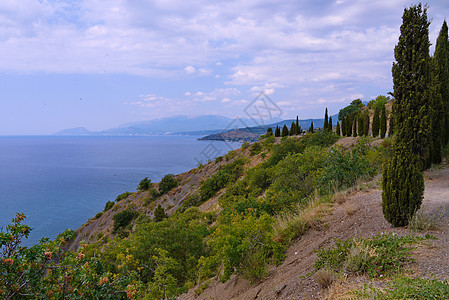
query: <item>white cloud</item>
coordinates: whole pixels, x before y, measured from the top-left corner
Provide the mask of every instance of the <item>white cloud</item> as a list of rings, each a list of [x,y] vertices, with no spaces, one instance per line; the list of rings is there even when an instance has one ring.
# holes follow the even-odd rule
[[[196,71],[195,67],[191,66],[188,66],[184,68],[185,72],[188,74],[192,74],[196,72]]]
[[[185,96],[193,96],[193,100],[199,102],[203,102],[216,101],[221,99],[221,102],[224,103],[230,102],[231,98],[236,97],[241,95],[241,91],[235,88],[219,88],[209,92],[205,92],[199,91],[194,94],[190,93]],[[227,101],[223,102],[223,99],[227,99],[230,101]]]

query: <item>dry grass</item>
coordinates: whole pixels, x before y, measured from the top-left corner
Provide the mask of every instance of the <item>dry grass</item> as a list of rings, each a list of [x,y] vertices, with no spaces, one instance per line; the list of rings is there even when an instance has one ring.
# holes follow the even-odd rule
[[[334,282],[326,291],[321,298],[323,300],[337,300],[356,299],[355,295],[353,293],[354,290],[357,290],[361,288],[360,284],[358,284],[354,282],[343,281],[339,279]]]
[[[354,203],[350,202],[346,202],[343,204],[343,208],[345,212],[348,216],[352,216],[357,210]]]
[[[438,229],[443,218],[446,212],[444,209],[439,209],[438,211],[428,212],[418,211],[409,221],[408,229],[412,232],[418,232],[430,230],[434,230]]]
[[[315,227],[319,227],[322,225],[320,219],[331,211],[331,204],[328,202],[322,199],[317,195],[305,205],[298,205],[294,212],[295,213],[289,213],[278,215],[274,226],[276,239],[280,241],[284,241],[296,239],[305,233],[310,228]]]
[[[336,278],[336,275],[334,271],[325,269],[320,269],[314,274],[314,278],[316,282],[320,285],[321,288],[326,288],[332,285],[334,282]]]
[[[339,204],[343,204],[347,200],[348,196],[348,193],[345,191],[342,191],[335,193],[332,198],[332,202]]]

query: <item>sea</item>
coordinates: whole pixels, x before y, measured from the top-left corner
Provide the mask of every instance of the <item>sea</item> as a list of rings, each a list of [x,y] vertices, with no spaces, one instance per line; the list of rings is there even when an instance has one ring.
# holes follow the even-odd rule
[[[166,173],[178,174],[189,170],[239,147],[239,143],[199,141],[193,136],[18,136],[16,137],[0,137],[0,226],[4,231],[16,213],[24,213],[26,217],[25,223],[33,229],[28,239],[22,243],[26,246],[34,245],[43,237],[53,239],[67,228],[76,229],[104,208],[106,201],[114,201],[117,196],[126,191],[134,192],[140,180],[146,177],[157,183]]]

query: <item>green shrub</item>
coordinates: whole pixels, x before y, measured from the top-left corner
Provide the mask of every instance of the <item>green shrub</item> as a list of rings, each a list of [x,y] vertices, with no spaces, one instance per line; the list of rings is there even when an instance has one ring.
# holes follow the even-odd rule
[[[150,180],[147,176],[140,181],[138,186],[137,189],[139,191],[145,191],[151,188],[152,187],[151,178]]]
[[[250,154],[251,156],[252,154],[252,156],[260,153],[262,149],[262,144],[259,142],[254,142],[251,147]]]
[[[243,171],[243,167],[245,160],[241,158],[231,163],[220,167],[220,169],[213,175],[204,181],[201,186],[199,190],[200,190],[201,201],[206,201],[212,197],[221,189],[225,187],[229,183],[237,180],[241,175]]]
[[[113,201],[107,201],[104,208],[103,212],[105,212],[111,209],[115,204]]]
[[[411,278],[400,276],[389,283],[387,288],[382,290],[374,288],[370,291],[355,292],[355,294],[361,297],[390,300],[399,299],[431,299],[440,300],[449,299],[449,281],[440,281],[436,279],[416,278]]]
[[[59,234],[58,235],[56,239],[61,239],[61,238],[65,241],[69,241],[74,239],[76,236],[76,234],[74,230],[70,229],[66,229],[65,231]]]
[[[162,179],[159,184],[159,191],[161,195],[168,193],[171,190],[178,185],[178,183],[173,174],[166,174]]]
[[[269,261],[260,259],[271,257],[278,258],[283,255],[283,249],[280,244],[273,241],[273,226],[274,219],[265,214],[258,218],[254,216],[243,216],[237,215],[233,216],[229,223],[221,224],[213,234],[208,242],[212,252],[210,259],[210,267],[223,268],[223,274],[222,281],[226,281],[235,270],[242,272],[252,280],[256,280],[265,275],[265,265]],[[259,260],[257,264],[251,265],[257,258]]]
[[[355,238],[351,238],[344,241],[336,239],[334,248],[328,249],[321,249],[317,251],[318,258],[314,265],[317,270],[324,268],[336,271],[340,271],[356,273],[365,273],[372,278],[389,276],[402,270],[405,264],[412,261],[410,245],[426,238],[431,238],[430,236],[422,237],[415,237],[408,235],[403,237],[399,237],[393,233],[389,234],[380,234],[370,239]]]
[[[115,202],[118,202],[129,197],[132,193],[127,191],[128,192],[125,192],[117,196]]]
[[[114,224],[113,227],[113,233],[116,233],[120,228],[124,228],[128,226],[132,221],[134,219],[138,216],[138,213],[127,209],[115,214],[113,217]]]
[[[314,146],[327,147],[333,145],[339,138],[339,136],[338,136],[332,132],[328,131],[319,131],[313,134],[308,134],[301,139],[301,142],[307,147]]]
[[[94,219],[96,219],[100,218],[103,214],[103,212],[98,212],[94,217]]]
[[[280,144],[274,145],[273,150],[272,156],[269,158],[267,164],[270,165],[274,165],[276,164],[289,154],[293,154],[302,152],[305,148],[305,145],[301,142],[295,139],[291,138],[282,138]]]
[[[154,213],[154,217],[153,221],[155,222],[159,222],[166,218],[168,218],[168,216],[165,212],[164,208],[163,208],[160,203],[155,210]]]
[[[375,172],[375,168],[371,167],[364,156],[360,155],[358,151],[348,152],[344,152],[343,150],[333,147],[328,153],[325,171],[320,179],[322,192],[326,192],[324,189],[326,188],[331,191],[336,188],[341,189],[349,187],[355,184],[358,179],[368,176],[372,176]]]

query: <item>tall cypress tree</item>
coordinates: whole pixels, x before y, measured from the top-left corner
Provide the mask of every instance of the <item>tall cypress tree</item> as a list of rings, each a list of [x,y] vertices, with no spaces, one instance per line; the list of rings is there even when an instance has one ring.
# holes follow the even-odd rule
[[[296,120],[296,134],[301,134],[301,128],[299,124],[299,119],[297,115]]]
[[[340,125],[339,121],[337,121],[336,128],[336,133],[339,137],[341,134]]]
[[[346,121],[344,116],[341,121],[341,134],[342,136],[346,136]]]
[[[352,136],[353,121],[352,121],[351,117],[347,116],[346,119],[346,136],[350,137],[351,136]]]
[[[328,111],[326,107],[325,112],[324,122],[323,131],[327,131],[328,129]]]
[[[359,113],[359,115],[357,117],[358,126],[357,124],[358,130],[358,134],[359,136],[363,136],[364,134],[364,115],[362,113]]]
[[[332,117],[330,116],[329,118],[328,129],[331,133],[333,130]]]
[[[430,24],[427,18],[427,8],[419,4],[404,10],[401,32],[398,43],[395,48],[395,56],[396,62],[393,63],[392,71],[394,87],[393,95],[395,99],[393,105],[394,132],[399,143],[405,143],[408,148],[411,149],[411,153],[419,155],[423,162],[425,167],[429,161],[429,108],[431,80],[431,62],[429,52],[429,32],[428,28]]]
[[[384,218],[394,226],[402,226],[407,225],[409,220],[420,207],[424,192],[423,165],[429,161],[428,138],[429,127],[428,122],[428,109],[429,93],[431,80],[428,30],[429,24],[427,17],[427,8],[419,4],[405,9],[403,14],[399,40],[395,48],[395,62],[392,69],[394,88],[394,96],[395,100],[393,105],[394,131],[396,137],[392,158],[384,169],[382,185],[382,203]]]
[[[352,135],[353,137],[357,137],[357,120],[358,120],[357,116],[356,116],[353,121]]]
[[[373,137],[378,137],[379,133],[380,125],[380,113],[379,108],[377,105],[374,110],[373,120],[372,125],[372,133]]]
[[[369,134],[370,123],[369,110],[367,110],[364,115],[364,136],[368,136]]]
[[[292,122],[289,133],[290,136],[296,135],[296,126],[294,122]]]
[[[442,136],[441,142],[442,146],[447,144],[449,140],[449,61],[449,50],[448,27],[446,21],[444,21],[437,40],[434,55],[432,60],[433,64],[433,83],[435,95],[433,97],[432,109],[436,109],[432,117],[437,119],[441,118],[440,122],[435,122],[432,127],[433,131],[432,136],[435,142],[438,143],[436,139],[438,135]],[[439,128],[442,131],[439,133]],[[438,126],[438,128],[434,127]]]
[[[281,133],[280,134],[280,129],[279,125],[277,125],[275,131],[275,137],[280,137]]]
[[[289,131],[287,126],[284,124],[283,129],[282,127],[281,137],[284,137],[289,135]]]
[[[312,120],[310,127],[309,126],[309,131],[310,133],[314,133],[314,127],[313,122]]]
[[[380,120],[379,119],[380,131],[380,138],[385,138],[387,129],[387,122],[386,109],[384,104],[381,109]]]

